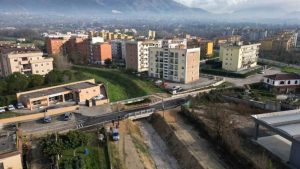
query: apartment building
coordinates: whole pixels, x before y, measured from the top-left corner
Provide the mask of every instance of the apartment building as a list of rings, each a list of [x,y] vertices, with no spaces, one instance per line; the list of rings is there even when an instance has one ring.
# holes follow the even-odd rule
[[[148,73],[150,77],[158,78],[177,82],[184,83],[189,83],[195,81],[199,79],[200,57],[200,48],[190,48],[190,49],[185,46],[179,44],[170,48],[168,42],[164,41],[163,47],[153,47],[149,48],[150,50],[149,65],[149,71]]]
[[[209,57],[213,55],[213,42],[211,41],[200,41],[199,45],[201,49],[201,56],[205,56]]]
[[[4,77],[9,75],[15,72],[19,72],[23,74],[34,74],[45,75],[50,72],[53,68],[53,58],[49,58],[43,57],[43,53],[40,51],[36,49],[30,48],[19,48],[11,47],[4,49],[0,49],[0,58],[1,62],[0,71],[0,76]]]
[[[298,33],[294,32],[281,32],[272,37],[265,39],[261,42],[261,50],[266,51],[277,51],[281,50],[285,51],[289,51],[297,46],[297,43]]]
[[[219,47],[224,44],[229,43],[236,43],[241,41],[241,36],[239,35],[230,35],[232,36],[228,36],[215,38],[214,43],[216,47]]]
[[[224,70],[237,72],[243,70],[253,67],[255,67],[257,64],[258,57],[259,53],[259,49],[260,43],[256,44],[244,45],[241,43],[237,43],[233,44],[227,44],[221,45],[220,50],[220,58],[222,61],[222,67]]]
[[[112,42],[111,40],[112,54],[112,60],[115,64],[123,66],[125,66],[125,60],[126,52],[125,47],[126,41],[120,40],[113,40]]]
[[[48,37],[45,39],[46,49],[49,55],[56,55],[64,53],[64,44],[66,43],[68,39],[60,38],[50,38]]]
[[[107,43],[97,43],[92,45],[92,52],[91,54],[93,58],[93,62],[91,63],[98,64],[102,64],[102,65],[106,62],[104,61],[108,59],[112,60],[112,48],[111,44]]]
[[[148,33],[148,39],[153,40],[155,39],[156,35],[156,31],[149,30]]]
[[[115,33],[103,30],[98,33],[99,36],[104,38],[104,40],[132,40],[134,37],[130,35],[119,33]]]
[[[146,40],[142,41],[136,41],[126,42],[125,46],[126,56],[126,68],[129,69],[138,70],[136,71],[141,72],[148,71],[149,65],[149,48],[152,47],[160,47],[162,46],[162,42],[161,40],[157,41],[153,40]]]

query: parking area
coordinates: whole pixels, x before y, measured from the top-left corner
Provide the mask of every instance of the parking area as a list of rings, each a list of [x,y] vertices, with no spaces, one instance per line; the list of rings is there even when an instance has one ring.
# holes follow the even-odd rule
[[[231,78],[227,77],[225,78],[226,82],[228,82],[234,84],[236,86],[241,87],[247,84],[257,83],[261,81],[262,80],[264,76],[269,75],[275,74],[282,73],[281,69],[280,68],[272,67],[270,69],[266,69],[264,73],[265,74],[257,74],[250,76],[246,78]]]
[[[72,116],[69,120],[65,120],[64,117],[64,113],[63,115],[55,116],[51,117],[51,122],[45,123],[42,118],[34,121],[21,123],[19,126],[19,128],[24,132],[22,133],[31,134],[46,134],[52,132],[57,132],[72,128],[75,128],[77,124],[79,119],[77,119],[76,115],[73,113],[72,112]]]

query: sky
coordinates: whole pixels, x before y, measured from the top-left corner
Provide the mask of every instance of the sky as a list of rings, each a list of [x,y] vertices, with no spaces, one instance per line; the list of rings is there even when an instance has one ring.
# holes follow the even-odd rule
[[[214,13],[230,13],[234,11],[241,10],[248,8],[257,8],[276,9],[286,11],[300,11],[300,0],[174,0],[190,7],[198,7]]]

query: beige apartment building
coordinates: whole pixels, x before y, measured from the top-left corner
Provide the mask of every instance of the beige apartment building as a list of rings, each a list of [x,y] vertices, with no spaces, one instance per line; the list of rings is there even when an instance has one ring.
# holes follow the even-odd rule
[[[285,51],[289,51],[297,46],[297,41],[298,33],[292,32],[281,32],[272,37],[265,39],[261,42],[261,50],[266,51],[277,51],[281,50]]]
[[[220,50],[220,58],[222,62],[222,67],[224,70],[237,72],[243,70],[245,70],[249,68],[257,66],[257,62],[259,53],[259,48],[260,44],[258,43],[259,44],[242,45],[242,43],[236,43],[234,44],[227,44],[221,45]]]
[[[157,40],[147,40],[143,41],[138,41],[126,42],[125,46],[126,56],[126,68],[129,69],[138,70],[136,71],[141,72],[148,71],[149,67],[149,48],[152,47],[160,47],[162,46],[162,42],[161,40],[155,41]]]
[[[21,48],[8,48],[10,49],[1,50],[0,57],[1,62],[0,71],[0,76],[4,77],[9,75],[15,72],[19,72],[23,74],[34,74],[45,75],[50,72],[53,68],[53,58],[49,58],[43,57],[43,53],[35,49]]]
[[[180,45],[176,47],[170,48],[167,42],[164,42],[163,48],[159,47],[150,47],[149,68],[149,73],[148,71],[150,77],[158,78],[173,81],[183,83],[189,83],[195,81],[199,79],[200,61],[200,48],[192,48],[188,49],[186,46]]]

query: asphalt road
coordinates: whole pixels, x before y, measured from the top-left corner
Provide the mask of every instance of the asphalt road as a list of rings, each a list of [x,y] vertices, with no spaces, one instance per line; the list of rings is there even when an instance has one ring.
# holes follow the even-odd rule
[[[169,101],[164,101],[164,103],[158,103],[150,106],[132,110],[116,112],[107,114],[108,115],[104,115],[97,117],[87,117],[86,119],[82,119],[82,125],[81,127],[91,126],[114,120],[116,120],[124,118],[127,114],[143,110],[147,109],[154,108],[157,110],[161,110],[164,106],[164,109],[168,109],[176,107],[180,105],[185,102],[185,99],[183,98],[175,98],[177,99],[167,100]]]

